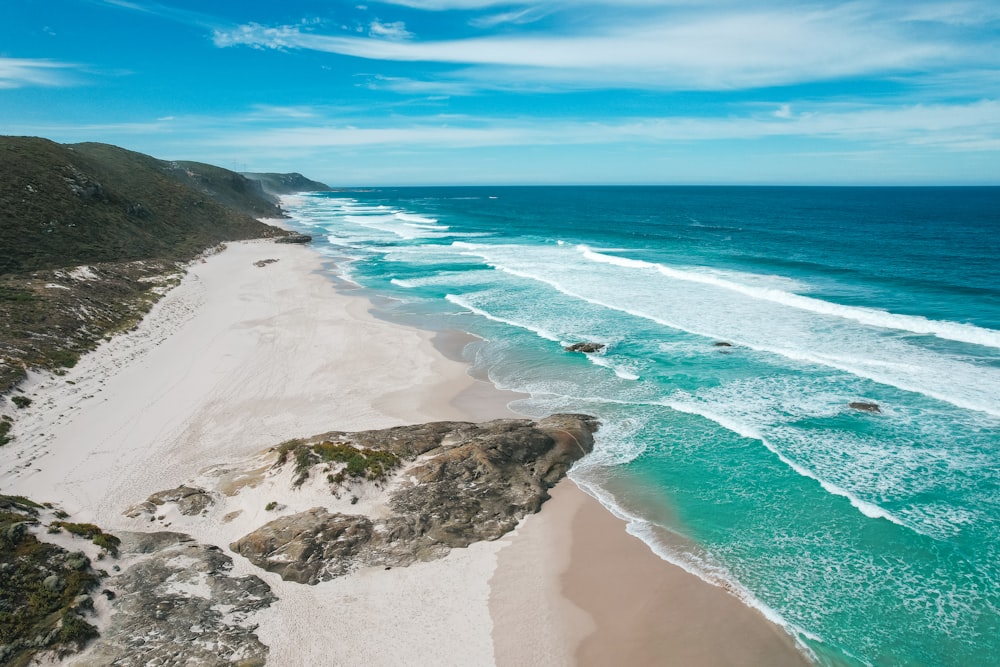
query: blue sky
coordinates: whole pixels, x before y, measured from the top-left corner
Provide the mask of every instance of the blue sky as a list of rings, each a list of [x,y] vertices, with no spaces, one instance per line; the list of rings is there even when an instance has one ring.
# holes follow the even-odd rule
[[[358,3],[312,0],[215,2],[198,0],[0,0],[0,134],[44,136],[61,142],[105,141],[167,159],[194,159],[245,171],[298,171],[335,185],[565,183],[1000,184],[1000,4],[996,0],[803,2],[776,0],[559,0],[516,2],[489,0],[400,0]]]

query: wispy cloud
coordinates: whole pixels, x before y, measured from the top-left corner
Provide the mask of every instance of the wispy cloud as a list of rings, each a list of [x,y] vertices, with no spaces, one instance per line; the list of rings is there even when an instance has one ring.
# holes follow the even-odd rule
[[[74,85],[76,82],[69,72],[80,68],[75,64],[43,59],[25,59],[0,57],[0,89],[8,89],[35,86],[56,87]]]
[[[955,45],[942,41],[909,39],[891,25],[868,23],[866,15],[851,7],[830,10],[732,11],[719,15],[684,14],[678,17],[661,15],[645,21],[594,26],[574,34],[492,36],[433,41],[404,41],[316,33],[293,25],[270,27],[253,23],[214,32],[214,42],[221,47],[244,45],[257,48],[314,50],[375,60],[441,63],[495,69],[510,81],[541,82],[591,88],[616,87],[704,90],[741,89],[932,68],[959,58]],[[486,71],[484,80],[497,72]]]
[[[915,146],[947,151],[978,152],[997,150],[1000,143],[1000,101],[983,101],[965,104],[846,108],[839,105],[824,105],[796,113],[791,105],[719,118],[707,118],[691,116],[628,118],[598,122],[584,120],[522,119],[495,117],[431,116],[378,122],[359,117],[351,119],[324,118],[292,125],[242,127],[231,119],[215,121],[219,127],[235,128],[206,140],[213,145],[241,146],[259,151],[348,148],[369,146],[463,148],[498,146],[532,146],[649,143],[684,144],[711,141],[757,140],[766,138],[783,137],[844,141],[871,147]]]
[[[488,29],[505,24],[516,25],[522,25],[538,21],[550,14],[552,9],[545,7],[541,7],[535,6],[493,14],[484,15],[476,17],[470,20],[469,24],[477,28]]]

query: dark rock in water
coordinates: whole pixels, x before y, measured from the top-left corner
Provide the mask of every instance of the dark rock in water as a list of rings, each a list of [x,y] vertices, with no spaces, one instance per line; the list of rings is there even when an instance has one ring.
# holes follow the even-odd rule
[[[312,240],[312,236],[297,233],[293,233],[286,236],[279,237],[275,239],[275,243],[300,244],[310,243]]]
[[[848,407],[861,411],[873,413],[882,413],[879,405],[875,403],[865,402],[850,402]]]
[[[388,505],[393,513],[378,518],[330,512],[321,507],[277,519],[233,543],[230,548],[263,569],[279,573],[285,579],[310,584],[340,576],[360,566],[406,566],[416,561],[443,557],[451,548],[467,546],[477,541],[497,539],[514,528],[525,515],[538,511],[549,496],[547,491],[563,477],[573,463],[592,450],[597,421],[590,416],[564,414],[538,420],[500,420],[484,423],[444,422],[356,433],[331,433],[320,437],[366,448],[390,452],[411,464],[402,474],[404,482],[390,495]]]
[[[571,352],[594,353],[606,348],[605,344],[593,342],[583,342],[581,343],[577,343],[564,347],[564,350]]]
[[[264,665],[269,651],[254,633],[253,613],[272,604],[276,599],[267,584],[255,576],[231,577],[232,559],[216,548],[193,543],[188,536],[176,533],[121,533],[123,548],[148,555],[108,582],[109,588],[104,592],[114,611],[109,625],[94,645],[87,664],[109,664],[139,667],[152,664],[171,665]]]
[[[720,342],[716,342],[714,343],[714,347],[723,348],[730,348],[734,346],[730,343],[721,341]]]

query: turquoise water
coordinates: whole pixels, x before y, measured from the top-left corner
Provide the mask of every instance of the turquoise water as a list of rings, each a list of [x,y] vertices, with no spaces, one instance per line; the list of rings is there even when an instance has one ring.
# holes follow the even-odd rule
[[[724,586],[783,625],[824,665],[995,665],[1000,654],[1000,188],[385,188],[298,196],[285,202],[295,226],[312,235],[342,277],[385,297],[387,315],[429,327],[467,330],[486,340],[467,349],[475,368],[499,386],[531,394],[512,407],[531,416],[560,411],[589,412],[603,419],[596,452],[574,470],[574,477],[630,522],[628,529],[648,542],[663,558]],[[604,342],[606,350],[592,355],[566,353],[562,345],[582,341]],[[878,403],[878,415],[851,409],[851,400]]]

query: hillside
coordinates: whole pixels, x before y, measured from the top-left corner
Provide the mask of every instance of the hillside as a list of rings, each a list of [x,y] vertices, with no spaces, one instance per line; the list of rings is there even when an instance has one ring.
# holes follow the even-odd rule
[[[197,170],[105,144],[62,145],[40,138],[4,137],[0,139],[0,248],[0,274],[64,267],[86,263],[148,259],[188,259],[206,247],[223,241],[281,235],[282,231],[258,222],[253,216],[279,217],[281,211],[240,175],[216,168]]]
[[[54,369],[73,365],[78,357],[106,336],[134,325],[182,270],[182,263],[225,241],[285,236],[289,233],[255,219],[284,217],[273,196],[265,193],[261,183],[222,168],[195,162],[170,162],[99,142],[62,145],[45,139],[26,137],[0,137],[0,396],[14,389],[30,367]],[[0,413],[11,414],[12,406],[0,400]],[[0,446],[7,430],[0,419]]]
[[[279,173],[261,173],[245,172],[241,175],[261,185],[264,192],[271,195],[292,194],[297,192],[314,191],[330,191],[330,187],[323,183],[311,180],[300,174],[296,173],[285,174]]]

